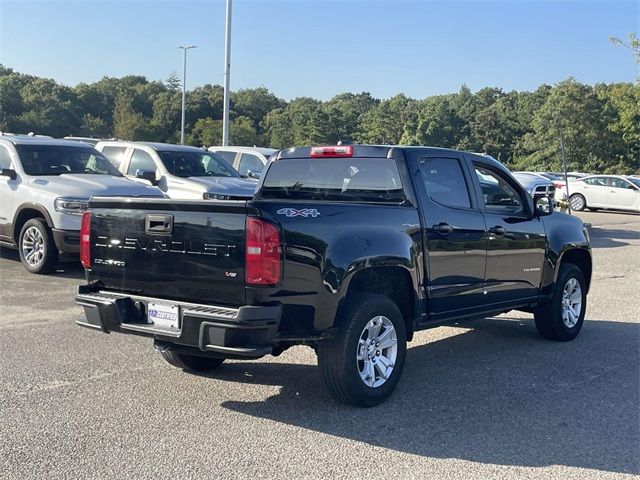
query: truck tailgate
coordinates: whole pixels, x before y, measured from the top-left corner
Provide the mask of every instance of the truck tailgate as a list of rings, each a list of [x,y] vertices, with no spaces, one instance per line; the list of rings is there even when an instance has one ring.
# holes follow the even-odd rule
[[[90,253],[91,268],[87,272],[89,281],[104,289],[133,293],[139,295],[202,303],[226,304],[232,306],[244,305],[246,301],[244,277],[245,221],[248,210],[246,202],[180,201],[165,199],[131,199],[93,198],[90,203],[91,214]]]

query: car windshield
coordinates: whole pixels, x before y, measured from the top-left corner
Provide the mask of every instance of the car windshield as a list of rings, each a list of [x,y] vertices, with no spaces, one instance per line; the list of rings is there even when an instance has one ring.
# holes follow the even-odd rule
[[[640,178],[634,177],[625,177],[629,182],[633,183],[636,187],[640,188]]]
[[[269,169],[262,187],[256,196],[267,199],[279,198],[294,199],[385,202],[402,202],[405,198],[395,160],[378,158],[328,158],[323,160],[313,159],[285,159],[274,162]]]
[[[240,177],[240,174],[220,156],[211,152],[203,152],[183,150],[184,151],[158,151],[158,154],[170,174],[180,177]]]
[[[25,173],[34,176],[49,176],[67,174],[90,174],[122,176],[114,166],[98,151],[88,146],[44,145],[32,145],[18,144],[16,148]]]

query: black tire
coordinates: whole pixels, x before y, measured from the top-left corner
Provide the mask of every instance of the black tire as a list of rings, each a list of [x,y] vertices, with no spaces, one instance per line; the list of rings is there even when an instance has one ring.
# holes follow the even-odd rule
[[[582,327],[586,310],[586,282],[582,272],[576,265],[569,263],[561,265],[557,280],[554,286],[553,296],[551,300],[537,306],[534,311],[534,317],[536,326],[539,333],[543,338],[558,341],[569,341],[574,339],[579,333]],[[563,319],[563,293],[566,285],[571,279],[575,279],[579,283],[581,294],[581,310],[575,325],[568,326]]]
[[[18,241],[18,248],[21,261],[26,270],[35,274],[44,274],[53,271],[58,262],[58,251],[51,231],[44,220],[40,218],[34,218],[27,221],[22,227]],[[36,236],[41,240],[41,245],[38,249],[40,253],[35,254],[40,258],[38,261],[32,260],[29,254],[29,245],[33,245],[33,234],[37,232]]]
[[[173,366],[184,370],[198,372],[202,372],[215,370],[224,362],[224,358],[212,358],[208,357],[194,356],[168,350],[160,352],[164,359]]]
[[[343,324],[334,338],[319,342],[317,350],[319,367],[325,384],[330,394],[339,401],[359,407],[372,407],[385,401],[393,392],[401,376],[404,365],[406,352],[406,328],[403,317],[396,304],[387,297],[380,295],[359,295],[350,305],[341,319]],[[396,358],[390,376],[379,386],[368,386],[359,374],[364,361],[360,362],[357,358],[360,340],[365,328],[377,316],[386,317],[391,323],[396,334],[397,342]],[[378,365],[385,365],[380,363],[380,352],[373,352],[373,382],[379,373],[375,366],[375,359],[378,358]],[[388,329],[383,327],[382,334]]]
[[[586,207],[587,209],[587,205],[585,197],[581,194],[572,194],[569,199],[569,203],[574,211],[583,211]],[[574,206],[574,199],[577,206]]]

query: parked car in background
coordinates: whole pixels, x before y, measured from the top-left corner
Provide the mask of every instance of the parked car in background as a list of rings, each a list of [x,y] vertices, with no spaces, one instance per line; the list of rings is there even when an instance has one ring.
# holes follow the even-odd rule
[[[119,171],[125,175],[156,185],[170,198],[183,199],[228,200],[251,199],[256,187],[256,182],[241,178],[240,174],[218,154],[196,147],[161,143],[141,142],[107,141],[96,144],[96,149],[103,153]]]
[[[555,200],[558,202],[566,202],[566,187],[565,174],[562,172],[539,172],[539,174],[543,175],[553,181],[556,188],[555,193]],[[568,172],[566,175],[566,179],[570,182],[587,176],[590,174],[575,172]]]
[[[555,200],[556,187],[553,181],[543,174],[531,172],[513,172],[513,175],[526,190],[532,198],[543,196],[548,196],[550,199]]]
[[[23,136],[0,136],[0,245],[18,249],[23,266],[32,273],[46,273],[54,268],[59,259],[77,259],[79,254],[81,217],[91,196],[165,197],[158,189],[134,182],[121,175],[102,154],[89,145],[80,142]]]
[[[640,179],[630,176],[595,175],[576,180],[569,183],[570,203],[572,209],[578,211],[586,209],[592,210],[607,209],[623,210],[640,212]]]
[[[213,146],[207,149],[220,155],[228,162],[243,176],[256,179],[259,178],[264,168],[269,161],[270,156],[278,150],[270,148],[254,147],[228,146]]]
[[[82,142],[90,144],[94,146],[103,139],[94,138],[90,137],[74,136],[67,136],[63,138],[66,140],[69,140]]]

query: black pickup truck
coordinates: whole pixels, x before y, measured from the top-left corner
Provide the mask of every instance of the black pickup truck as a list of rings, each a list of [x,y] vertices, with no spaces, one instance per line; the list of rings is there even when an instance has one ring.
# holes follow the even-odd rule
[[[453,322],[499,314],[514,309],[533,313],[538,331],[544,338],[561,341],[574,339],[582,327],[592,270],[591,250],[587,230],[578,218],[555,212],[548,197],[531,198],[502,164],[487,156],[436,148],[388,146],[345,145],[341,146],[290,148],[274,155],[251,201],[179,201],[167,199],[93,198],[81,224],[81,260],[86,269],[87,284],[80,287],[75,301],[84,308],[86,318],[77,324],[106,332],[118,332],[154,338],[155,347],[171,365],[194,372],[215,369],[226,359],[255,359],[269,354],[277,355],[292,345],[308,345],[316,350],[321,374],[330,393],[339,400],[359,406],[374,406],[390,396],[402,373],[407,345],[415,331]]]

